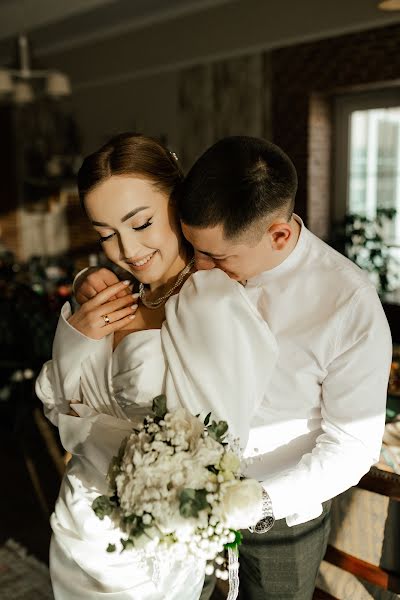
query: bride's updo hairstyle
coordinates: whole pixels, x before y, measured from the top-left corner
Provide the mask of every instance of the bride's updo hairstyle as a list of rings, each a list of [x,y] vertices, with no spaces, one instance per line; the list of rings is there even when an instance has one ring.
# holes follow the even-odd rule
[[[183,175],[176,156],[155,139],[141,134],[131,133],[123,133],[114,137],[98,150],[85,158],[78,174],[77,180],[79,195],[83,208],[86,195],[98,185],[113,175],[130,175],[144,178],[150,181],[158,191],[164,192],[169,198],[175,198],[180,192]]]

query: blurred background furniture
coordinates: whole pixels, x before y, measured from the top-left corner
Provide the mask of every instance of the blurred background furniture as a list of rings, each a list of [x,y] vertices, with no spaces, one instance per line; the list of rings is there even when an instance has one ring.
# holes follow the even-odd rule
[[[400,503],[400,475],[388,472],[372,467],[369,473],[363,477],[358,486],[346,492],[334,500],[332,511],[332,527],[330,541],[317,581],[317,588],[314,595],[314,600],[363,600],[368,598],[393,599],[400,593],[400,542],[399,537]]]

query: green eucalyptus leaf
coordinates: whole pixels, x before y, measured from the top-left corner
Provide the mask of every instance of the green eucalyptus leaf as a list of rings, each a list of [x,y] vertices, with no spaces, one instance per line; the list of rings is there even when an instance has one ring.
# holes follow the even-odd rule
[[[212,421],[211,425],[208,426],[207,429],[210,436],[214,439],[219,442],[222,442],[223,437],[224,437],[228,430],[228,425],[226,421]]]
[[[204,425],[207,426],[208,426],[210,420],[211,414],[211,412],[209,412],[205,418],[204,421]]]
[[[152,409],[155,414],[157,418],[163,419],[167,412],[167,399],[165,395],[161,394],[153,399]]]
[[[189,488],[184,488],[181,492],[179,497],[180,503],[179,511],[182,516],[186,518],[197,517],[199,512],[204,509],[209,507],[209,504],[206,499],[207,493],[206,489],[197,490]]]
[[[114,491],[116,485],[115,482],[116,476],[119,474],[120,468],[125,451],[127,442],[129,437],[125,437],[122,441],[119,448],[117,456],[115,456],[111,459],[107,474],[107,478],[110,486]]]
[[[123,548],[123,550],[130,549],[134,548],[134,541],[129,537],[126,539],[122,539],[121,537],[120,541]]]
[[[114,511],[115,505],[108,496],[103,495],[97,497],[92,504],[92,508],[96,515],[100,520],[103,520],[105,516],[109,515]]]

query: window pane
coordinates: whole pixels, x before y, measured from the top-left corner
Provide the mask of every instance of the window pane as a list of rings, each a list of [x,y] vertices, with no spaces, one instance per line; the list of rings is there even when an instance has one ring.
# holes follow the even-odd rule
[[[396,219],[389,224],[386,233],[387,241],[393,243],[400,243],[400,107],[384,109],[361,110],[352,112],[350,119],[350,166],[348,187],[349,207],[349,212],[363,214],[371,218],[375,217],[377,208],[395,208],[397,212]]]

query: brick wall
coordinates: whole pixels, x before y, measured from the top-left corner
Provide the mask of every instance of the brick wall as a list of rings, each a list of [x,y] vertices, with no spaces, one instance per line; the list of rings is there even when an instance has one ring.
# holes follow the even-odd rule
[[[335,93],[360,89],[383,87],[389,84],[400,83],[400,25],[387,27],[279,49],[272,51],[272,124],[274,141],[284,149],[293,160],[299,173],[299,187],[297,199],[297,212],[315,229],[317,234],[325,236],[329,228],[331,210],[330,185],[332,136],[330,104]]]

